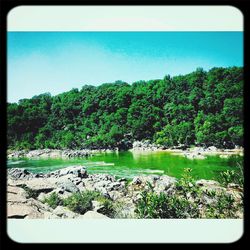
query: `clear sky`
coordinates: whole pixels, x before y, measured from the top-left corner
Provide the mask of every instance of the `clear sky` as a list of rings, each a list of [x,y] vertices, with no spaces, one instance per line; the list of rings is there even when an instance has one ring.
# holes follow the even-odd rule
[[[7,94],[8,102],[16,102],[20,99],[27,98],[43,93],[49,92],[53,95],[75,88],[81,89],[84,84],[93,85],[120,80],[130,83],[140,80],[160,79],[168,74],[172,76],[192,72],[198,67],[208,70],[213,67],[243,66],[243,32],[238,32],[8,32],[8,71]]]

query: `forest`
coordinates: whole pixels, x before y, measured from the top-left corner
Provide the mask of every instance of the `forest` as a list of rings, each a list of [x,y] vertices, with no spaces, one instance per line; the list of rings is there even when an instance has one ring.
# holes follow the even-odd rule
[[[205,147],[214,146],[221,148],[233,148],[237,146],[243,146],[243,67],[229,67],[227,68],[213,68],[208,71],[198,68],[193,73],[171,77],[167,75],[162,79],[158,79],[146,81],[139,81],[129,84],[120,80],[113,83],[105,83],[99,86],[84,85],[81,89],[75,89],[53,96],[49,93],[40,94],[29,99],[22,99],[15,103],[7,103],[7,132],[8,148],[17,150],[24,149],[41,149],[45,148],[58,149],[111,149],[118,148],[122,150],[130,149],[134,140],[147,140],[167,148],[180,145],[192,146],[196,145]]]

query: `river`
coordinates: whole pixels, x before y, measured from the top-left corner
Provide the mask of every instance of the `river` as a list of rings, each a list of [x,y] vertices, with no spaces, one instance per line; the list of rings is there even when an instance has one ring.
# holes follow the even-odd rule
[[[138,175],[157,174],[159,175],[164,174],[179,178],[182,176],[184,168],[191,168],[193,177],[196,179],[211,179],[218,180],[219,176],[222,171],[231,170],[235,169],[236,163],[236,158],[221,158],[218,156],[209,156],[205,159],[199,159],[191,160],[179,155],[174,155],[168,152],[131,152],[110,153],[104,153],[95,155],[87,158],[57,159],[50,158],[46,159],[42,158],[32,159],[16,159],[8,160],[7,165],[8,168],[18,167],[23,168],[35,173],[43,172],[43,173],[73,165],[81,165],[86,166],[89,173],[105,173],[114,175],[118,177],[122,177],[131,178]]]

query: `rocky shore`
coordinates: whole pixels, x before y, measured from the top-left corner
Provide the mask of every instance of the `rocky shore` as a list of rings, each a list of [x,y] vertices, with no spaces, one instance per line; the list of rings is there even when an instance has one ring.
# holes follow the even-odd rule
[[[143,191],[153,190],[157,194],[163,193],[171,197],[178,189],[176,178],[164,175],[158,175],[138,176],[133,178],[133,180],[128,180],[124,178],[118,179],[111,175],[103,174],[88,174],[87,169],[82,166],[73,166],[59,170],[42,174],[37,174],[31,173],[24,169],[18,168],[8,169],[7,202],[7,210],[8,218],[23,218],[28,219],[37,218],[52,219],[69,218],[86,219],[84,218],[95,219],[124,218],[136,218],[135,209],[139,199],[140,199]],[[88,192],[99,192],[105,200],[103,203],[100,199],[93,199],[87,210],[82,213],[78,213],[71,210],[66,206],[62,205],[58,205],[54,207],[49,206],[45,201],[54,195],[65,200],[73,195]],[[237,204],[242,202],[242,188],[237,185],[232,183],[225,187],[221,186],[218,182],[210,180],[199,180],[194,184],[202,191],[221,192],[234,197]],[[209,197],[205,192],[198,204],[201,210],[207,204],[214,202],[213,198]],[[114,218],[107,211],[107,201],[119,205]],[[242,211],[238,211],[237,218],[242,218]],[[191,194],[189,199],[193,199]]]
[[[219,149],[214,146],[206,147],[195,147],[189,148],[184,145],[179,145],[175,147],[169,148],[165,148],[162,146],[150,143],[148,139],[143,141],[134,141],[132,144],[132,148],[128,150],[135,153],[138,152],[150,152],[163,151],[178,155],[183,156],[189,159],[205,159],[209,155],[217,155],[223,158],[227,158],[233,155],[238,155],[243,156],[245,150],[241,147],[237,147],[233,149]],[[89,149],[75,150],[67,149],[63,150],[55,149],[41,149],[28,151],[26,150],[14,151],[10,150],[7,152],[7,156],[9,159],[16,158],[65,158],[84,157],[88,157],[100,153],[111,153],[118,152],[118,148],[114,149]]]
[[[219,149],[214,146],[211,146],[206,148],[202,147],[196,147],[185,149],[186,150],[180,149],[166,149],[165,151],[171,152],[173,154],[180,155],[185,157],[189,159],[205,159],[207,156],[212,155],[217,155],[222,158],[227,158],[233,155],[237,155],[242,156],[244,155],[244,150],[243,148],[227,149]]]
[[[6,154],[9,159],[14,158],[40,158],[38,157],[45,158],[65,158],[84,157],[88,157],[94,155],[92,154],[114,152],[117,150],[102,149],[96,150],[85,149],[81,150],[73,150],[67,149],[63,150],[57,149],[39,149],[37,150],[33,150],[29,151],[25,150],[15,151],[10,151]]]

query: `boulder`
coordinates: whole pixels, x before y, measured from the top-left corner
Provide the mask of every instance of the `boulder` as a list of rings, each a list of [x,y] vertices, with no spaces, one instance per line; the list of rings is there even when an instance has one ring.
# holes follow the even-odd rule
[[[208,180],[203,179],[196,181],[195,185],[196,183],[196,185],[201,187],[204,186],[218,186],[220,185],[219,182],[212,180]]]
[[[228,189],[237,190],[235,191],[243,192],[243,188],[238,184],[233,183],[229,183],[227,186]]]
[[[79,185],[82,181],[83,180],[79,177],[75,177],[77,178],[72,178],[72,182],[76,185]]]
[[[62,218],[69,218],[71,219],[79,217],[79,214],[73,212],[62,206],[58,206],[53,210],[53,214],[54,214]]]
[[[124,183],[118,182],[110,182],[112,183],[108,184],[107,189],[107,191],[120,190],[124,189],[125,186]]]
[[[26,199],[27,195],[23,188],[19,187],[13,186],[8,185],[7,188],[7,202],[11,202],[22,203],[26,202],[27,198]]]
[[[131,183],[133,185],[138,185],[142,184],[142,181],[140,177],[134,177]]]
[[[57,187],[61,188],[65,191],[67,191],[71,193],[79,192],[79,188],[71,181],[69,179],[63,178],[63,179],[61,178],[60,180],[56,182],[57,186]]]
[[[15,219],[22,218],[28,218],[26,217],[33,218],[43,218],[43,214],[39,212],[37,208],[36,207],[28,206],[30,205],[20,203],[16,204],[9,204],[8,202],[7,209],[7,217],[10,218],[17,218]]]
[[[69,174],[73,174],[75,176],[85,178],[87,177],[87,171],[85,167],[81,166],[72,166],[64,168],[59,171],[59,176],[63,176]]]
[[[14,179],[27,179],[33,176],[32,175],[30,172],[23,168],[10,168],[12,169],[8,169],[8,173],[9,177],[13,178]]]
[[[168,176],[161,176],[155,183],[155,185],[154,190],[159,193],[159,192],[163,192],[168,190],[169,188],[173,187],[176,182],[176,178],[175,178]]]
[[[100,213],[93,211],[89,211],[87,212],[83,215],[79,216],[79,218],[84,219],[110,219],[110,218]]]
[[[208,192],[213,191],[217,193],[225,192],[226,190],[226,188],[222,187],[217,181],[211,180],[206,180],[202,179],[197,181],[196,182],[195,184],[201,188],[203,190],[207,192],[208,190]]]
[[[214,151],[212,152],[217,151],[217,148],[215,146],[211,146],[206,149],[209,151]]]
[[[50,192],[55,189],[57,188],[57,186],[55,182],[51,179],[41,178],[32,178],[34,179],[30,179],[23,182],[20,182],[16,185],[24,185],[28,187],[30,189],[37,192],[38,193],[46,193]]]
[[[44,212],[43,218],[46,219],[60,219],[62,218],[57,215],[51,212]]]
[[[99,210],[100,210],[105,207],[98,201],[94,201],[96,200],[92,201],[93,212],[94,211],[99,212]]]

